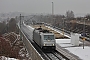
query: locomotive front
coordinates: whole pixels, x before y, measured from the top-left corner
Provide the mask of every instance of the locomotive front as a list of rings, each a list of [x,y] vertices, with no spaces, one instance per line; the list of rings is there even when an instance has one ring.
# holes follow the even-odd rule
[[[47,50],[45,49],[50,50],[52,50],[50,49],[55,50],[56,49],[56,45],[55,38],[53,33],[43,33],[42,35],[41,33],[42,41],[42,47],[43,45],[42,49]]]

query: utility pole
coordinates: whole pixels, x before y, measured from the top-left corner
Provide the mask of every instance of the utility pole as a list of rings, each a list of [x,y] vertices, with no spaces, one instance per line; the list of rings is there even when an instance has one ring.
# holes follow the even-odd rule
[[[52,24],[54,24],[54,18],[53,20],[54,14],[54,3],[52,1]]]
[[[85,36],[85,21],[87,18],[84,19],[84,22],[83,26],[84,24],[83,31],[83,48],[84,50],[84,46]]]
[[[7,34],[9,31],[9,16],[7,19]]]
[[[64,29],[65,19],[67,18],[62,18],[63,22],[63,30],[62,28],[63,32],[62,30],[63,36],[64,39]]]
[[[20,40],[22,37],[22,35],[20,30],[21,30],[21,28],[22,22],[23,22],[21,18],[23,17],[23,21],[24,19],[24,17],[23,15],[22,17],[20,13],[20,29],[19,28],[20,34]]]
[[[21,26],[21,13],[20,15],[20,30],[19,28],[20,36],[20,41],[21,39],[21,30],[20,32]]]
[[[21,13],[20,15],[20,29],[21,27]]]
[[[54,13],[54,3],[52,1],[52,16]]]
[[[63,19],[63,40],[64,38],[64,17]]]

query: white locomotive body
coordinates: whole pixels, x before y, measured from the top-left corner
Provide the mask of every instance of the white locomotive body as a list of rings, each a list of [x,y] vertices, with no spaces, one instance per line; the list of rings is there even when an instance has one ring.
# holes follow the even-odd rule
[[[35,43],[39,45],[42,49],[47,49],[52,50],[50,49],[55,50],[56,49],[56,45],[55,38],[54,34],[48,31],[49,30],[44,30],[41,28],[37,28],[39,29],[34,29],[33,34],[33,39]]]

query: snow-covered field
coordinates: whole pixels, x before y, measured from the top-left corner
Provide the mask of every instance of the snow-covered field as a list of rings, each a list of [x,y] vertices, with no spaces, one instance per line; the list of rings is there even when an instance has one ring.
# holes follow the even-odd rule
[[[71,51],[69,52],[74,54],[83,60],[90,60],[90,53],[89,50],[90,52],[90,47],[88,46],[84,46],[84,48],[83,50],[83,46],[74,47],[76,46],[73,47],[72,43],[71,45],[70,43],[71,39],[56,39],[56,43],[60,45],[62,47],[66,47],[64,48],[68,50],[69,51]],[[80,41],[79,43],[81,43]]]

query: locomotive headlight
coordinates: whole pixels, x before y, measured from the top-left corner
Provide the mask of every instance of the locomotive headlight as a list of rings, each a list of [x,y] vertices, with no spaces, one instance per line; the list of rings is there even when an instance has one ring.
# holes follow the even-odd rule
[[[43,45],[46,46],[46,44]]]
[[[53,44],[52,44],[53,46],[55,45]]]

